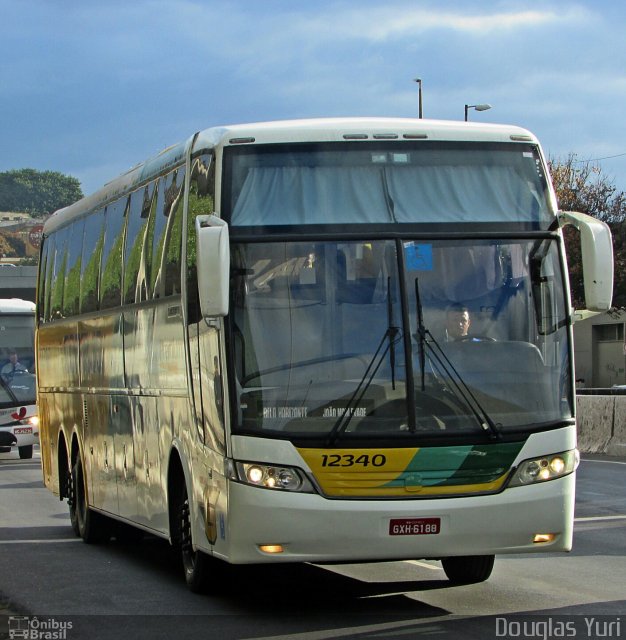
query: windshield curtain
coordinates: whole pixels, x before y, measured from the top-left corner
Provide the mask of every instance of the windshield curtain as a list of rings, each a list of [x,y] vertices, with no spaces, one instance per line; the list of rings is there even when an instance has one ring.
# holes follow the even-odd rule
[[[0,317],[0,407],[9,407],[21,404],[34,404],[36,399],[35,370],[34,343],[34,315],[5,314]]]
[[[230,224],[234,226],[260,226],[318,224],[503,222],[549,224],[554,217],[549,208],[546,183],[537,149],[529,145],[454,145],[398,142],[384,145],[354,144],[348,145],[319,145],[305,149],[284,150],[285,145],[228,150],[227,157],[230,210]]]
[[[231,311],[231,339],[235,370],[236,431],[271,434],[284,437],[323,436],[335,438],[406,435],[410,430],[429,436],[470,434],[483,429],[484,415],[502,432],[568,419],[573,416],[568,336],[562,275],[556,241],[417,241],[373,240],[365,241],[242,243],[233,245],[233,297]],[[467,313],[466,334],[456,335],[452,324]]]

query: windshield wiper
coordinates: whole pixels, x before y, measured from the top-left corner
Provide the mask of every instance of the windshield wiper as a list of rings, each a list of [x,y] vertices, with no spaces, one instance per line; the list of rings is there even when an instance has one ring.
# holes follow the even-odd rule
[[[439,373],[449,379],[456,394],[468,407],[484,432],[488,434],[491,439],[499,439],[501,435],[498,426],[492,419],[471,390],[430,331],[424,324],[423,317],[423,311],[419,291],[419,285],[418,278],[415,278],[415,285],[417,320],[417,333],[419,340],[419,350],[421,382],[421,390],[425,391],[425,366],[426,352],[428,348],[430,363]]]
[[[388,278],[388,326],[362,377],[349,400],[345,408],[329,432],[326,445],[330,446],[336,442],[340,435],[346,431],[354,414],[354,410],[360,403],[387,354],[390,353],[390,362],[392,381],[392,388],[395,389],[395,345],[400,339],[400,329],[393,324],[393,312],[391,298],[391,287],[390,278]]]
[[[417,313],[417,333],[419,340],[419,358],[421,387],[421,392],[425,391],[425,355],[426,335],[427,331],[423,321],[423,310],[420,297],[418,278],[415,278],[415,290]]]

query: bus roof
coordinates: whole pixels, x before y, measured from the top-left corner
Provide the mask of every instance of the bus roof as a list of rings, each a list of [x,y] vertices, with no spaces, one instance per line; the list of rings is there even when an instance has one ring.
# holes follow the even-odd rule
[[[328,118],[263,122],[213,127],[193,135],[184,142],[171,146],[108,183],[98,191],[55,213],[49,218],[44,227],[44,234],[48,234],[86,212],[105,205],[109,202],[149,181],[167,170],[182,164],[191,145],[197,150],[245,144],[255,144],[313,142],[330,142],[388,140],[429,140],[479,142],[521,142],[539,144],[534,135],[527,130],[516,126],[457,121],[446,121],[409,118],[376,118],[357,117],[353,118]]]
[[[537,143],[535,136],[528,131],[519,127],[458,121],[444,121],[409,118],[335,118],[279,121],[234,125],[209,129],[199,133],[194,148],[200,148],[231,144],[254,143],[325,142],[351,140],[402,139],[422,139],[456,141],[484,141],[503,142],[520,141]]]
[[[0,299],[0,314],[22,314],[26,313],[30,314],[35,312],[36,306],[34,302],[16,298],[9,299]]]

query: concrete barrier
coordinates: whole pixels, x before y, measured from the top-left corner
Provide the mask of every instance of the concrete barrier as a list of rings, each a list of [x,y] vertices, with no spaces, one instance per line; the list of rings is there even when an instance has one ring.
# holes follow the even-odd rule
[[[578,448],[584,453],[605,453],[618,456],[626,454],[626,395],[577,395]]]
[[[626,397],[622,396],[615,396],[615,408],[613,426],[613,435],[606,452],[610,455],[626,456]]]

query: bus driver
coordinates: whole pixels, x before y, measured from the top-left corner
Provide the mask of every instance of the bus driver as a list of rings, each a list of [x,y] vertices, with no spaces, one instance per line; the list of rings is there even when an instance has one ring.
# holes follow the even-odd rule
[[[13,348],[9,352],[9,362],[4,365],[0,371],[0,375],[2,375],[2,378],[7,382],[11,381],[16,373],[28,373],[28,370],[19,361],[17,353]]]
[[[469,328],[471,323],[468,307],[459,304],[455,304],[448,307],[446,314],[446,341],[454,341],[468,339]]]

